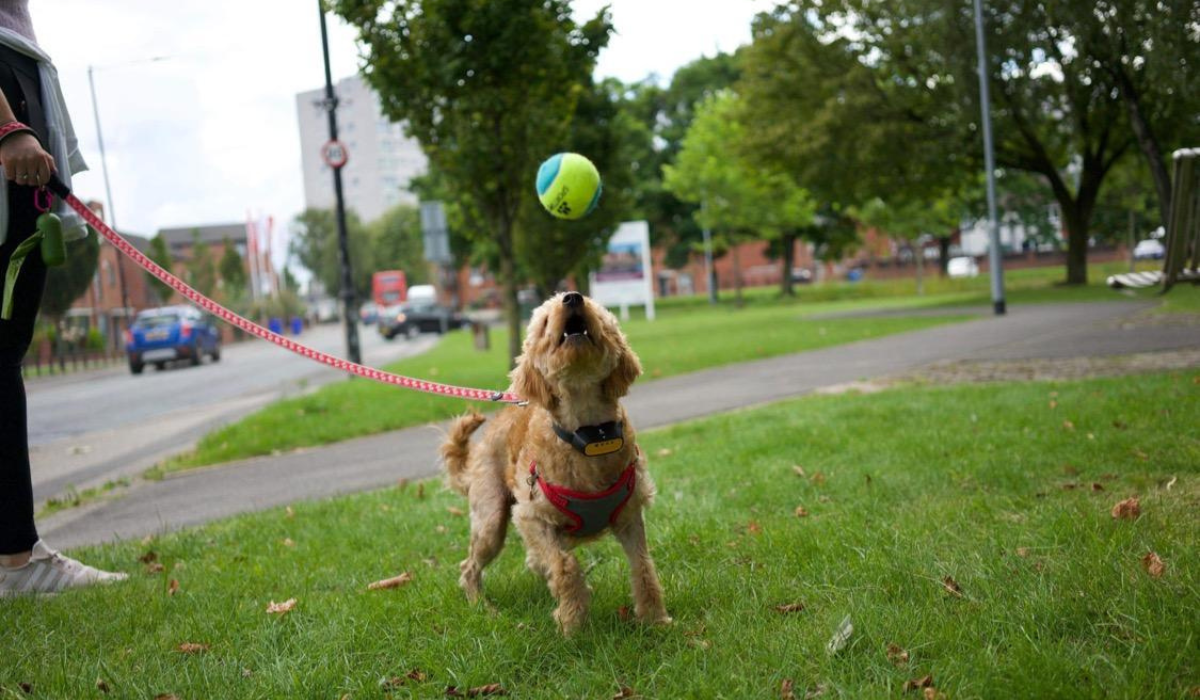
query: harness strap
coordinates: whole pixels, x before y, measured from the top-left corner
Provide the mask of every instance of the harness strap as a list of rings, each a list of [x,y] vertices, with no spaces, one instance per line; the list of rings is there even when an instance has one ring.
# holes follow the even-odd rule
[[[535,460],[530,463],[530,479],[536,482],[546,499],[573,522],[566,530],[570,534],[585,536],[594,534],[613,524],[633,494],[636,477],[637,455],[613,485],[603,491],[591,493],[572,490],[546,482],[537,470]]]

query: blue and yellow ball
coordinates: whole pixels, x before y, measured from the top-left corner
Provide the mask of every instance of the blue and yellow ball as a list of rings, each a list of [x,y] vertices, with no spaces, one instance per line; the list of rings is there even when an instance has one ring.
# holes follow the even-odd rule
[[[548,212],[557,218],[572,220],[580,219],[595,210],[600,199],[602,191],[601,178],[595,165],[584,156],[574,153],[559,153],[544,161],[538,170],[536,188],[541,203]]]

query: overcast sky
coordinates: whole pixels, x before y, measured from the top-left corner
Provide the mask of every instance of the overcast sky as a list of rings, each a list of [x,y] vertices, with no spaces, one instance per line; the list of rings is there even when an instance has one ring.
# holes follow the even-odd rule
[[[287,223],[304,208],[295,94],[324,85],[316,1],[290,0],[33,0],[30,4],[39,43],[54,58],[78,136],[92,171],[76,177],[75,190],[83,199],[105,197],[96,130],[88,87],[88,66],[93,65],[117,222],[122,230],[148,235],[166,227],[244,221],[248,210]],[[610,3],[617,34],[601,57],[597,74],[632,81],[654,74],[665,77],[692,59],[747,43],[752,15],[769,7],[765,0],[575,0],[575,12],[590,14]],[[329,21],[332,70],[335,80],[355,73],[358,65],[353,32],[330,14]]]

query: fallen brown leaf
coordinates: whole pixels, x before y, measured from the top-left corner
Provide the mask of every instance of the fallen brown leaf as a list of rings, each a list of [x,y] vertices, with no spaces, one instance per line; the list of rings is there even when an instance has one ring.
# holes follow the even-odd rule
[[[425,682],[427,679],[427,674],[419,669],[414,668],[407,673],[405,677],[410,680],[418,682]]]
[[[1137,448],[1133,448],[1132,453],[1137,457],[1143,461],[1149,461],[1149,455],[1143,451]]]
[[[492,683],[481,686],[470,688],[466,693],[466,697],[495,696],[503,696],[508,694],[499,683]]]
[[[618,608],[617,612],[618,618],[622,621],[629,621],[632,616],[632,612],[629,607],[623,605]]]
[[[105,693],[110,692],[110,688],[106,681],[101,678],[97,678],[96,683],[96,687],[100,692]]]
[[[811,478],[812,483],[819,486],[826,483],[826,477],[822,472],[818,471],[813,474]]]
[[[803,467],[799,465],[793,465],[792,469],[795,474],[799,477],[804,478],[807,476],[805,471]]]
[[[282,615],[288,613],[296,606],[297,602],[296,598],[292,598],[280,603],[276,603],[272,600],[270,601],[268,606],[266,609],[266,613],[271,614],[278,614]]]
[[[1019,547],[1014,551],[1018,556],[1024,558],[1028,557],[1029,553],[1030,553],[1029,548],[1025,547]]]
[[[1076,488],[1077,484],[1073,482],[1068,482],[1060,485],[1060,488],[1064,490],[1072,490]]]
[[[940,696],[936,688],[931,687],[927,687],[923,689],[924,700],[937,700]]]
[[[782,604],[774,606],[774,610],[780,613],[785,614],[804,611],[805,607],[803,603],[796,602],[794,603]]]
[[[784,679],[781,684],[780,695],[781,700],[795,700],[794,683],[792,679]]]
[[[458,691],[457,686],[450,685],[445,689],[444,694],[447,697],[464,697],[462,692]]]
[[[709,640],[705,639],[692,638],[687,640],[687,644],[692,647],[704,650],[711,648],[712,644]]]
[[[795,509],[794,513],[796,517],[802,517],[800,518],[806,517],[810,514],[808,512],[802,505],[798,505]]]
[[[178,696],[174,694],[170,693],[160,694],[155,696],[154,700],[179,700]]]
[[[956,597],[963,597],[963,593],[959,584],[950,576],[945,576],[942,581],[942,585],[946,591]]]
[[[145,570],[147,574],[153,574],[162,573],[165,569],[162,563],[156,562],[151,562],[146,565]]]
[[[406,683],[408,679],[398,676],[389,678],[385,678],[380,681],[380,688],[386,691],[398,689]]]
[[[661,448],[656,452],[656,456],[661,457],[666,457],[670,456],[673,452],[673,450],[669,448]]]
[[[1103,485],[1098,482],[1092,482],[1091,486],[1091,490],[1094,492],[1105,491]]]
[[[1140,503],[1138,497],[1131,497],[1131,498],[1121,501],[1114,505],[1111,511],[1112,518],[1117,519],[1127,519],[1131,520],[1136,519],[1140,516]]]
[[[174,596],[179,590],[180,585],[177,579],[171,579],[169,583],[167,592],[169,596]]]
[[[1149,575],[1153,578],[1160,578],[1164,575],[1166,568],[1165,564],[1156,553],[1151,551],[1141,559],[1143,566]]]
[[[1058,404],[1057,400],[1051,399],[1049,402],[1049,408],[1052,410],[1056,408]]]
[[[157,552],[151,550],[138,557],[138,561],[145,564],[148,564],[157,560],[158,556]]]
[[[758,534],[762,532],[762,527],[755,521],[750,521],[747,526],[747,532],[754,534]]]
[[[190,654],[202,653],[207,651],[211,648],[209,644],[184,642],[178,645],[176,650],[181,653]]]
[[[637,693],[631,687],[622,685],[617,693],[612,696],[612,700],[624,700],[630,698],[637,698]]]
[[[887,659],[895,666],[900,666],[906,664],[909,660],[909,653],[898,645],[893,643],[889,643],[886,652]]]
[[[408,572],[404,572],[396,576],[373,582],[368,585],[368,590],[375,590],[397,588],[410,582],[413,578],[412,574]]]
[[[33,690],[32,684],[25,682],[19,682],[18,686],[24,693],[28,694],[32,694]]]
[[[285,538],[282,542],[283,546],[291,548],[295,548],[296,544],[291,538]]]
[[[807,691],[804,696],[804,700],[813,700],[825,694],[827,687],[824,683],[819,683]]]
[[[465,515],[464,511],[460,508],[451,506],[446,509],[449,514],[453,516],[460,517]]]
[[[1064,464],[1062,469],[1063,469],[1064,474],[1071,476],[1078,475],[1079,472],[1077,468],[1070,464]]]
[[[1128,425],[1124,422],[1120,420],[1115,420],[1111,422],[1113,427],[1119,430],[1124,430],[1128,428]]]
[[[933,686],[933,680],[931,675],[928,674],[923,677],[906,681],[903,687],[903,691],[906,692],[923,688],[929,688]]]
[[[1062,424],[1063,429],[1070,431],[1075,430],[1075,426],[1072,421],[1068,420],[1064,420]]]

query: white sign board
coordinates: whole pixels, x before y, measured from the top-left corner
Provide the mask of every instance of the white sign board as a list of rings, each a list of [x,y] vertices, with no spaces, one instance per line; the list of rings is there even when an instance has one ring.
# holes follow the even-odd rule
[[[652,264],[648,222],[644,221],[622,223],[610,239],[600,269],[590,275],[590,292],[593,299],[606,306],[619,306],[624,316],[630,305],[645,305],[646,317],[652,321],[655,317]]]

